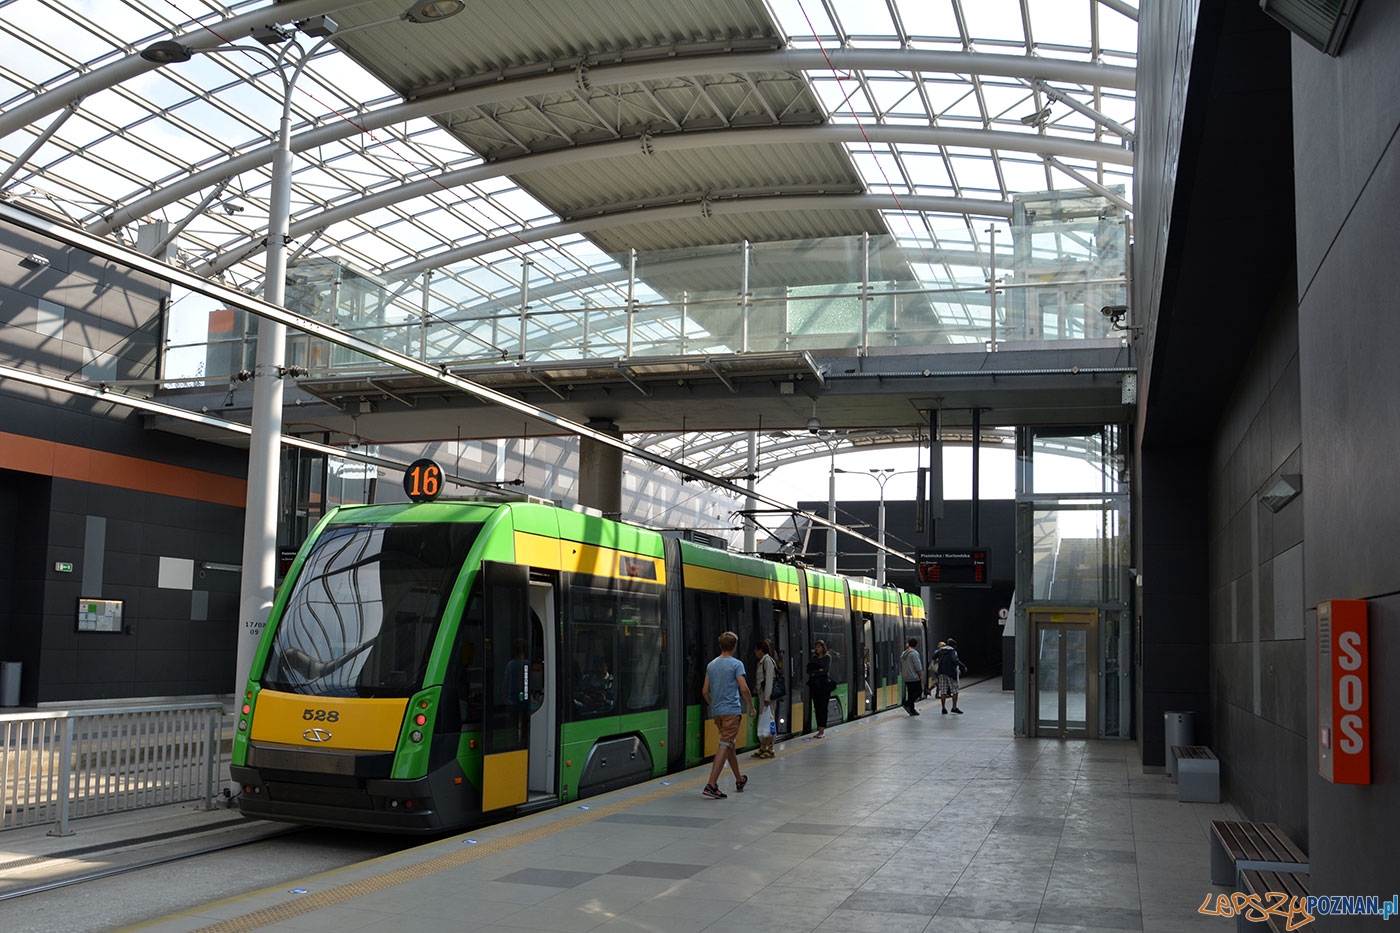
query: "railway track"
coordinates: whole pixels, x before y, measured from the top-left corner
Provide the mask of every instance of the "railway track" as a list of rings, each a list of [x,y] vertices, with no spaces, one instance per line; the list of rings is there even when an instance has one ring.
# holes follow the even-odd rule
[[[306,877],[431,841],[427,839],[339,831],[244,819],[234,811],[163,813],[157,810],[142,819],[140,810],[112,826],[94,829],[74,821],[75,835],[60,839],[42,835],[42,828],[0,835],[0,927],[8,933],[99,933],[131,927],[237,895],[298,882]]]

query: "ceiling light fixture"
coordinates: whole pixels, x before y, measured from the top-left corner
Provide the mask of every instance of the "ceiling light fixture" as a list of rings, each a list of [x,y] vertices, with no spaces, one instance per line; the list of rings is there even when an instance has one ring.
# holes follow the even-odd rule
[[[433,22],[446,19],[459,13],[465,8],[465,0],[420,0],[414,3],[404,12],[403,17],[407,21],[419,24]]]
[[[151,44],[141,51],[140,58],[160,65],[186,62],[190,60],[193,54],[190,48],[173,40],[161,40]]]
[[[1277,513],[1302,492],[1302,479],[1300,474],[1283,474],[1267,491],[1260,495],[1259,502],[1272,512]]]

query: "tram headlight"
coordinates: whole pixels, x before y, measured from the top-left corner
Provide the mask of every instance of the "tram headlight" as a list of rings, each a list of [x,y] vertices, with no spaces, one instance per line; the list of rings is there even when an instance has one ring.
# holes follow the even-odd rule
[[[413,730],[410,734],[410,738],[416,743],[421,742],[423,737],[423,733],[419,730]]]
[[[248,723],[246,719],[240,719],[238,725],[238,729],[241,731],[246,731],[248,727]]]

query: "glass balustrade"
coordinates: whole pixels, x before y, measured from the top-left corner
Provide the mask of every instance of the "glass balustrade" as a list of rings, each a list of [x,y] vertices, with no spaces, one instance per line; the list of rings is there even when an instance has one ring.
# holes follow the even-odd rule
[[[494,293],[464,293],[460,276],[442,274],[395,282],[325,256],[294,262],[288,271],[287,307],[379,346],[434,364],[460,366],[800,351],[849,352],[991,344],[1000,349],[1121,336],[1128,293],[1126,224],[1121,210],[1103,198],[1051,194],[1018,196],[1008,234],[996,240],[996,251],[952,236],[862,236],[715,246],[603,256],[584,275],[561,275],[543,252],[527,263],[503,253]],[[288,361],[319,376],[387,368],[318,337],[291,333]],[[245,354],[222,349],[209,355],[204,376],[216,382]],[[213,311],[207,336],[221,347],[238,338]]]

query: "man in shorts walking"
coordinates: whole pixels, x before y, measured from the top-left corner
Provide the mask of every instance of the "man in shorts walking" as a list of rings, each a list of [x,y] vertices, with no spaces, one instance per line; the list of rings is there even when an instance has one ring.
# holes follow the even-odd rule
[[[722,653],[708,664],[701,695],[709,706],[718,734],[718,748],[714,758],[709,779],[702,792],[704,796],[716,799],[728,797],[718,787],[718,780],[727,761],[735,776],[736,792],[743,792],[749,779],[741,774],[735,747],[743,711],[751,707],[751,693],[745,679],[743,662],[733,656],[739,640],[733,632],[723,632],[717,640]]]

